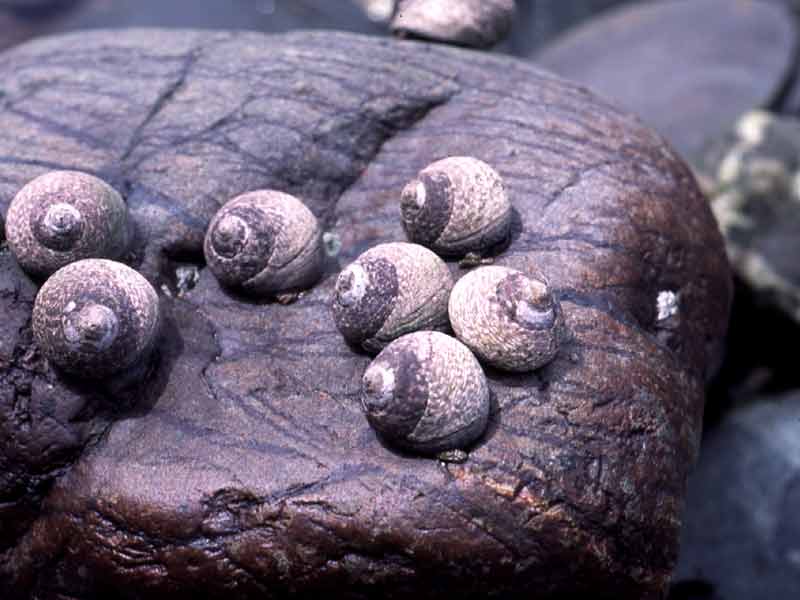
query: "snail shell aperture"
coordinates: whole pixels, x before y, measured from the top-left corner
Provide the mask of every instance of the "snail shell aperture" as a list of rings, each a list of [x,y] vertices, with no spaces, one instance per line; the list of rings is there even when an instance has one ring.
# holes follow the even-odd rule
[[[468,253],[484,254],[508,238],[510,234],[512,208],[499,174],[486,163],[472,157],[450,157],[433,163],[424,169],[404,188],[401,198],[401,213],[403,226],[410,241],[424,245],[442,256],[462,256]]]
[[[416,452],[434,454],[438,452],[466,447],[482,436],[487,427],[490,405],[490,395],[488,383],[479,363],[467,347],[454,338],[438,332],[422,331],[404,336],[392,342],[376,357],[364,374],[362,384],[362,405],[370,425],[390,444]]]
[[[386,243],[374,247],[361,255],[340,274],[336,283],[333,302],[333,313],[337,327],[350,343],[360,345],[369,352],[377,352],[394,339],[411,332],[426,329],[441,329],[447,327],[447,302],[454,282],[447,266],[437,255],[422,246],[405,243]]]
[[[40,350],[50,361],[67,372],[85,377],[99,378],[123,371],[138,364],[151,351],[158,333],[159,317],[159,303],[157,294],[149,282],[136,271],[120,263],[103,259],[87,259],[69,264],[52,275],[44,284],[37,295],[33,310],[33,333]]]
[[[262,190],[244,194],[226,203],[212,219],[205,238],[204,250],[207,263],[212,272],[223,285],[256,296],[271,296],[285,292],[298,291],[312,286],[321,277],[324,258],[321,227],[313,213],[298,199],[288,194],[272,190]]]
[[[67,264],[86,258],[119,258],[127,249],[130,238],[127,208],[121,196],[111,186],[89,174],[71,171],[54,171],[35,178],[19,191],[9,207],[5,226],[9,247],[25,271],[37,277],[46,277]]]
[[[481,359],[500,369],[517,372],[533,371],[550,362],[557,354],[563,335],[564,325],[560,305],[551,293],[546,282],[512,269],[498,266],[486,266],[469,272],[456,283],[449,301],[450,321],[456,336]]]

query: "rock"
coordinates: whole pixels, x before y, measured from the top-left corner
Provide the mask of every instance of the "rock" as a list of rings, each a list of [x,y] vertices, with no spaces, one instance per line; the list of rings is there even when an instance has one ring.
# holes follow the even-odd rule
[[[727,416],[720,425],[708,433],[702,447],[699,463],[690,479],[686,514],[681,541],[681,554],[675,577],[676,585],[685,588],[693,581],[696,588],[704,583],[709,595],[698,597],[731,600],[750,600],[754,598],[795,598],[800,588],[800,515],[797,509],[800,504],[800,394],[795,391],[778,397],[763,398],[752,402]]]
[[[412,37],[457,45],[484,48],[493,46],[508,34],[515,14],[515,0],[398,0],[396,11],[390,26],[393,33],[400,37]]]
[[[666,2],[648,2],[612,11],[563,35],[535,56],[537,64],[585,85],[636,113],[663,134],[687,158],[696,159],[706,141],[722,134],[742,112],[767,104],[779,93],[792,65],[797,38],[795,28],[786,8],[779,3],[754,0],[677,0]]]
[[[166,2],[159,0],[6,0],[0,0],[0,48],[10,47],[33,37],[59,32],[104,28],[155,26],[181,28],[208,28],[253,30],[269,32],[283,32],[296,29],[333,29],[383,35],[387,25],[374,10],[367,12],[361,4],[368,0],[342,0],[334,3],[329,0],[240,0],[233,2],[221,2],[217,0],[187,0]]]
[[[713,209],[725,237],[729,256],[736,274],[757,293],[761,302],[778,308],[800,323],[800,268],[796,259],[800,251],[800,186],[800,121],[791,117],[782,117],[761,111],[753,111],[742,116],[732,131],[710,146],[700,168],[711,183],[710,193]]]
[[[571,0],[567,3],[562,0],[516,0],[517,14],[509,37],[512,54],[528,57],[537,49],[542,47],[563,31],[589,18],[595,14],[615,6],[634,2],[638,0]]]
[[[52,168],[76,168],[98,175],[123,193],[138,233],[128,261],[163,291],[164,335],[149,377],[137,384],[112,381],[102,388],[58,377],[30,343],[30,308],[36,289],[4,251],[0,256],[0,592],[2,598],[219,598],[308,597],[477,598],[492,594],[513,598],[661,598],[676,556],[686,473],[697,452],[705,381],[718,359],[729,310],[730,282],[724,247],[710,211],[686,165],[638,120],[582,90],[520,61],[448,47],[340,34],[302,33],[283,36],[182,31],[137,30],[78,34],[32,42],[0,56],[4,98],[0,115],[0,214],[23,183]],[[380,444],[359,406],[360,378],[371,359],[347,346],[336,329],[328,304],[338,271],[376,243],[403,240],[398,198],[405,183],[434,159],[466,153],[486,161],[502,174],[516,210],[510,248],[495,264],[545,274],[562,307],[568,337],[553,363],[527,376],[487,371],[494,400],[489,431],[461,465],[399,454]],[[249,303],[222,290],[202,261],[203,231],[220,205],[240,193],[270,187],[301,197],[337,243],[322,282],[290,305]],[[194,287],[175,282],[177,269],[194,265],[199,271]],[[673,292],[677,312],[658,317],[658,298]]]
[[[0,50],[23,42],[35,36],[43,34],[56,28],[69,12],[81,4],[81,0],[0,0]]]

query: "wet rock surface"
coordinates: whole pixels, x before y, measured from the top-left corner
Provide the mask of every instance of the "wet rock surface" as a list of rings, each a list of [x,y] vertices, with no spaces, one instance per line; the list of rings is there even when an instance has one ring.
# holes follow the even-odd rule
[[[682,540],[682,553],[675,576],[677,581],[675,597],[704,599],[749,600],[756,598],[788,599],[796,597],[800,586],[800,520],[796,511],[800,501],[800,395],[794,392],[775,397],[758,398],[732,412],[705,437],[698,465],[691,477]]]
[[[706,141],[722,134],[743,112],[778,100],[793,69],[796,39],[796,27],[784,2],[757,0],[670,0],[661,2],[646,2],[618,8],[562,35],[533,57],[537,64],[580,83],[628,108],[667,137],[682,154],[692,160],[697,159]]]
[[[80,169],[102,177],[123,193],[137,227],[135,246],[126,259],[161,290],[174,290],[176,268],[199,267],[195,286],[161,296],[165,335],[145,383],[112,382],[99,389],[55,375],[30,341],[30,310],[37,286],[21,273],[6,250],[0,258],[0,524],[0,590],[6,598],[206,598],[336,594],[350,598],[504,594],[509,597],[657,598],[665,590],[675,558],[686,474],[697,452],[705,382],[717,361],[727,321],[730,287],[723,246],[710,212],[688,169],[656,134],[586,91],[519,62],[446,48],[337,34],[260,35],[181,32],[84,33],[32,43],[0,56],[3,90],[0,148],[0,213],[23,183],[50,169]],[[397,454],[380,444],[361,413],[357,394],[369,357],[353,352],[337,333],[328,305],[337,272],[373,244],[404,239],[397,205],[403,185],[433,159],[474,153],[502,173],[517,213],[511,248],[495,262],[516,269],[541,269],[561,303],[570,337],[553,364],[527,377],[488,372],[494,403],[489,432],[462,465]],[[275,188],[299,196],[343,245],[321,283],[291,306],[251,303],[225,293],[202,263],[202,236],[213,213],[228,198],[258,188]],[[660,313],[658,300],[666,290],[679,299],[677,312]]]

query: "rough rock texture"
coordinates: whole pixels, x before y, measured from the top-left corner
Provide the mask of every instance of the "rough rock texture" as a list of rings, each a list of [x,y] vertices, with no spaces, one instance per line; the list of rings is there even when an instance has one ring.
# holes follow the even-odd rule
[[[751,600],[756,598],[795,599],[800,588],[800,517],[797,509],[800,504],[800,395],[794,392],[777,397],[761,398],[730,414],[704,441],[699,463],[690,480],[686,518],[682,535],[682,552],[676,575],[677,587],[689,587],[690,582],[705,582],[707,597],[727,600]]]
[[[127,259],[161,289],[165,331],[152,376],[136,389],[113,382],[101,389],[58,379],[31,345],[30,314],[35,288],[4,250],[0,255],[0,536],[0,596],[7,598],[268,598],[289,595],[350,597],[482,597],[489,592],[528,598],[658,598],[666,587],[675,557],[686,476],[697,450],[705,381],[717,360],[729,310],[730,275],[716,224],[688,169],[654,132],[585,91],[520,62],[448,48],[337,34],[264,35],[139,31],[75,35],[32,43],[1,56],[0,213],[23,183],[52,168],[78,168],[103,177],[124,194],[137,227],[136,247]],[[357,405],[361,377],[370,359],[345,345],[328,308],[336,272],[373,244],[403,239],[398,198],[404,184],[434,159],[471,152],[500,170],[517,211],[512,244],[498,264],[544,272],[562,305],[570,338],[554,363],[534,375],[488,373],[495,402],[488,433],[462,466],[396,454],[379,443]],[[299,196],[343,244],[322,282],[293,305],[251,304],[223,292],[207,269],[201,269],[196,287],[175,298],[175,266],[201,262],[204,227],[224,200],[266,186]],[[678,293],[678,313],[657,322],[657,299],[666,289]]]
[[[582,83],[633,111],[667,137],[684,156],[695,159],[708,139],[718,137],[745,111],[767,104],[781,94],[783,85],[792,68],[796,41],[796,29],[788,11],[781,3],[758,0],[666,0],[619,8],[568,32],[540,51],[534,58],[538,64],[568,78]]]
[[[729,255],[736,274],[757,293],[762,303],[779,308],[795,321],[800,322],[800,269],[797,259],[800,249],[800,121],[792,117],[782,117],[761,111],[753,111],[741,116],[733,130],[709,146],[700,168],[709,188],[713,209],[725,237]]]

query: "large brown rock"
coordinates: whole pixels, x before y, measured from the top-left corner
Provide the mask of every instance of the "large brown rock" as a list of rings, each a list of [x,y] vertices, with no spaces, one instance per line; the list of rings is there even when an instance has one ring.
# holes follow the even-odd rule
[[[675,558],[687,473],[697,453],[705,380],[717,361],[731,299],[728,266],[715,222],[687,167],[654,132],[581,88],[511,59],[413,43],[336,34],[259,35],[139,30],[79,34],[32,43],[0,56],[4,95],[0,115],[0,213],[24,182],[53,168],[82,169],[103,177],[124,194],[137,228],[137,245],[126,259],[161,289],[166,328],[150,378],[138,385],[109,382],[102,390],[55,374],[31,343],[30,312],[37,285],[22,274],[7,251],[0,254],[0,542],[0,596],[7,598],[254,598],[300,596],[427,598],[440,596],[481,597],[490,592],[525,598],[658,598],[667,584]],[[512,247],[497,261],[504,266],[543,270],[563,307],[569,339],[554,363],[527,377],[488,371],[495,402],[489,432],[462,466],[397,454],[380,443],[360,412],[358,384],[370,358],[349,349],[335,329],[328,304],[336,272],[371,244],[403,239],[397,204],[402,185],[425,164],[451,154],[475,154],[501,171],[517,211]],[[293,305],[252,304],[223,292],[201,262],[204,227],[225,199],[267,186],[299,195],[342,243],[341,255],[329,262],[323,282]],[[178,297],[175,268],[190,262],[201,268],[197,286]]]

